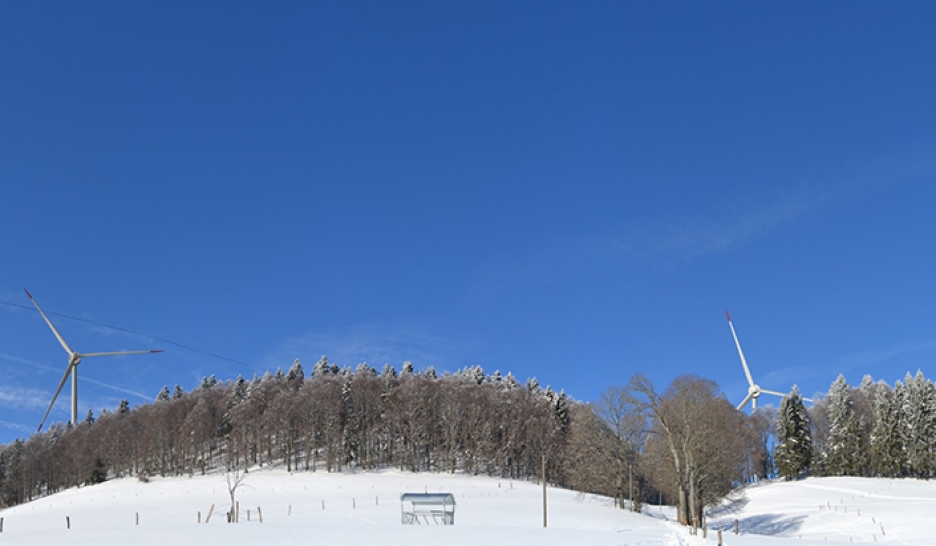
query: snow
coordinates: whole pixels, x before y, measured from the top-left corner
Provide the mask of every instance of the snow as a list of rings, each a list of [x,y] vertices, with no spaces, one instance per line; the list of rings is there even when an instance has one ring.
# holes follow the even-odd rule
[[[252,470],[237,492],[242,517],[239,524],[227,524],[225,514],[231,505],[223,473],[191,478],[154,478],[148,483],[128,478],[70,490],[0,511],[3,525],[0,541],[4,546],[62,542],[82,546],[223,544],[230,546],[265,544],[398,545],[420,544],[541,546],[668,545],[698,546],[716,543],[715,526],[731,527],[738,518],[742,535],[724,532],[724,544],[743,546],[781,546],[816,543],[882,542],[892,544],[936,544],[936,522],[928,518],[936,506],[936,484],[921,481],[832,478],[762,484],[748,488],[746,498],[712,516],[707,540],[667,520],[672,508],[647,507],[643,515],[614,508],[607,499],[549,487],[548,529],[542,527],[542,488],[537,484],[496,478],[387,471],[331,474],[303,472],[290,474],[282,470]],[[399,496],[404,492],[448,492],[456,496],[455,526],[402,526]],[[203,523],[213,502],[215,507],[209,524]],[[258,522],[257,507],[263,511],[263,524]]]

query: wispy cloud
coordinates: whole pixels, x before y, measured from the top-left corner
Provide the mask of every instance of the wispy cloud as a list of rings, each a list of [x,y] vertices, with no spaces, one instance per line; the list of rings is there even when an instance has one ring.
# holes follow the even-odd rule
[[[618,235],[610,238],[610,242],[624,260],[633,260],[658,265],[678,265],[704,256],[726,252],[761,239],[782,225],[792,221],[817,208],[824,200],[817,194],[803,193],[796,196],[783,198],[768,204],[733,203],[724,205],[717,218],[703,218],[657,219],[644,224],[631,226]]]
[[[31,434],[35,429],[28,426],[20,423],[14,423],[2,420],[0,420],[0,427],[18,431],[27,434]]]
[[[4,385],[0,387],[0,406],[22,410],[30,410],[45,409],[51,399],[51,393],[44,390],[25,388],[18,386]]]

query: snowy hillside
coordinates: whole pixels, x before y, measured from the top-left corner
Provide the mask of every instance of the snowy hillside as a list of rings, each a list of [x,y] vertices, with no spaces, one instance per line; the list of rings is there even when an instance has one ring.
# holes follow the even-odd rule
[[[558,489],[549,488],[549,528],[542,529],[541,488],[535,484],[483,477],[442,474],[416,474],[395,472],[326,474],[262,470],[251,472],[237,494],[242,514],[240,524],[227,524],[225,514],[230,506],[224,475],[155,480],[145,484],[136,479],[113,480],[100,485],[71,490],[1,511],[3,522],[0,545],[63,543],[93,546],[223,544],[230,546],[264,544],[355,544],[394,545],[415,544],[545,546],[556,545],[692,545],[715,544],[715,531],[706,540],[664,520],[656,506],[647,510],[649,515],[634,514],[611,507],[605,500]],[[892,544],[936,544],[936,523],[925,521],[936,505],[936,486],[927,482],[831,478],[755,486],[748,491],[747,500],[732,513],[723,512],[712,522],[728,527],[738,518],[742,535],[724,534],[725,544],[744,546],[785,545],[814,543],[885,542]],[[401,526],[399,494],[406,492],[452,492],[457,501],[455,526]],[[204,523],[212,502],[216,507],[209,523]],[[263,523],[258,522],[257,508],[262,511]],[[878,522],[884,525],[886,536],[880,532]]]

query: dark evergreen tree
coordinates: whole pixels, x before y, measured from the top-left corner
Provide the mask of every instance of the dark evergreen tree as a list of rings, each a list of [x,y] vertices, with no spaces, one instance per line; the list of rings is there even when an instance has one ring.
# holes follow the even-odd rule
[[[177,384],[174,388],[172,397],[174,400],[181,399],[184,395],[185,394],[184,390],[181,386]]]
[[[843,375],[839,376],[830,387],[827,406],[829,429],[823,452],[825,474],[833,476],[861,476],[865,466],[865,458],[862,450],[861,427],[853,407],[851,390]]]
[[[801,396],[795,385],[790,394],[782,399],[777,418],[777,443],[775,450],[774,459],[779,475],[788,481],[801,476],[809,470],[812,456],[812,444],[808,416]]]
[[[900,402],[896,400],[899,396],[883,381],[876,386],[873,403],[873,423],[871,431],[870,446],[871,457],[874,462],[872,474],[876,476],[889,477],[899,477],[904,467],[903,446],[901,438],[901,428],[899,424],[900,413]]]
[[[162,402],[167,401],[171,399],[171,395],[168,386],[164,386],[158,394],[156,398],[156,402]]]
[[[106,481],[107,473],[106,467],[103,460],[99,457],[96,457],[94,463],[92,470],[86,482],[87,485],[95,485]]]
[[[293,391],[298,391],[301,387],[304,380],[304,372],[300,360],[297,358],[292,366],[289,370],[286,378],[287,384]]]
[[[85,418],[84,423],[91,424],[93,424],[95,420],[92,409],[89,408]]]
[[[119,415],[124,415],[129,414],[130,410],[129,401],[123,398],[119,403],[116,412]]]
[[[919,370],[914,378],[908,373],[905,379],[905,395],[903,402],[901,421],[902,437],[906,455],[907,468],[912,476],[920,478],[928,478],[933,475],[934,467],[934,461],[932,443],[934,436],[934,416],[936,416],[936,392],[932,383],[922,375]]]

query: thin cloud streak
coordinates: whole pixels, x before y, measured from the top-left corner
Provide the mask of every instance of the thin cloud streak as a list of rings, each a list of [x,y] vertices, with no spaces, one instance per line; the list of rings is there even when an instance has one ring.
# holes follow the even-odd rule
[[[0,387],[0,406],[21,410],[33,410],[46,408],[51,399],[51,394],[45,390],[34,389],[4,385]]]
[[[722,221],[691,219],[651,222],[649,227],[635,226],[623,235],[611,238],[610,243],[625,260],[637,260],[656,265],[681,264],[704,256],[726,252],[765,237],[773,230],[810,212],[820,205],[823,200],[817,197],[804,196],[781,201],[767,206],[747,205],[731,207],[734,211],[721,215]]]

